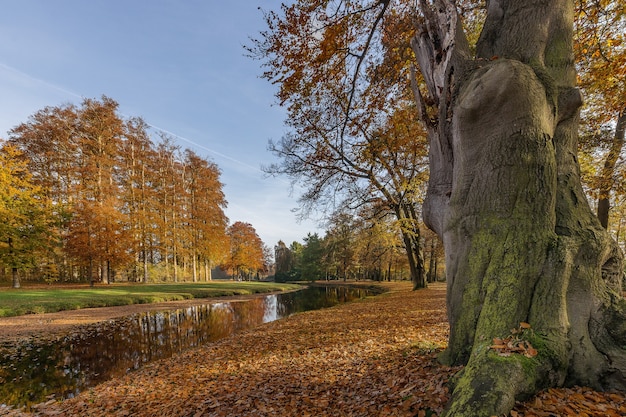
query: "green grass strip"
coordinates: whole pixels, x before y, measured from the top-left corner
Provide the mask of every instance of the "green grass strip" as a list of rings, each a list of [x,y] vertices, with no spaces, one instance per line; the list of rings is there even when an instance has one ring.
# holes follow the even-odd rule
[[[119,306],[135,304],[144,304],[187,299],[241,295],[298,289],[299,285],[279,283],[220,281],[213,281],[200,283],[142,284],[121,284],[99,285],[95,287],[65,288],[61,286],[13,289],[5,288],[0,288],[0,317],[5,317],[39,313],[45,313],[96,307]]]

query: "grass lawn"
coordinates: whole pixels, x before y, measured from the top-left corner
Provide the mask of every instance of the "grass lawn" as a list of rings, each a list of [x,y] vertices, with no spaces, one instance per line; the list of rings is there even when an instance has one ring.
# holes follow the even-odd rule
[[[167,301],[235,295],[241,295],[298,289],[300,285],[262,282],[212,281],[200,283],[138,284],[121,284],[99,285],[95,287],[80,287],[72,286],[64,289],[62,285],[52,286],[48,288],[43,286],[31,288],[26,287],[19,289],[0,288],[0,317],[15,316],[36,313],[44,313],[95,307],[120,306],[125,305],[154,303]]]

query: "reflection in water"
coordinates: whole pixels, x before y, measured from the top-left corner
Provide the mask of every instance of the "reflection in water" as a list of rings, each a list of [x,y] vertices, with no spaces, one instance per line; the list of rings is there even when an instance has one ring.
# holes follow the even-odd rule
[[[18,346],[0,346],[0,403],[21,406],[26,406],[44,401],[49,397],[72,397],[85,388],[122,375],[154,360],[170,357],[185,350],[226,337],[234,333],[299,312],[327,307],[373,294],[368,290],[345,287],[311,287],[304,290],[285,294],[271,295],[246,301],[224,302],[198,305],[176,310],[143,313],[82,327],[78,330],[51,341],[26,340]]]

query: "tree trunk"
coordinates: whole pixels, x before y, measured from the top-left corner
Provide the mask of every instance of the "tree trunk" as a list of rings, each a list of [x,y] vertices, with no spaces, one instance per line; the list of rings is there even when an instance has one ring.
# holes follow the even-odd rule
[[[100,277],[103,284],[110,284],[109,279],[110,275],[109,272],[110,268],[109,261],[105,261],[101,260],[100,263]]]
[[[205,259],[205,277],[207,282],[212,281],[211,263],[210,262],[208,259]]]
[[[178,281],[178,259],[176,251],[176,247],[174,247],[173,261],[174,281],[176,284]]]
[[[598,194],[597,215],[602,226],[606,229],[608,228],[610,204],[610,195],[614,185],[614,173],[616,164],[623,147],[625,139],[626,121],[626,109],[624,109],[618,117],[614,137],[609,151],[606,157],[602,172],[598,189]]]
[[[429,267],[427,279],[428,282],[431,283],[436,281],[435,258],[436,260],[435,253],[435,239],[431,238],[430,252],[429,261]]]
[[[18,272],[18,268],[14,267],[11,268],[12,274],[12,288],[17,289],[18,289],[22,286],[21,285]]]
[[[21,287],[21,284],[19,278],[18,272],[18,268],[14,266],[11,267],[12,279],[12,288],[17,289]],[[13,259],[14,247],[13,240],[10,236],[7,241],[9,250],[9,255],[12,263],[16,261]]]
[[[90,287],[94,287],[93,270],[93,259],[90,255],[88,267],[88,276]]]
[[[146,248],[145,241],[145,240],[141,243],[142,265],[142,275],[141,282],[146,283],[148,282],[148,252]]]
[[[192,253],[192,266],[191,264],[192,272],[192,280],[194,283],[198,282],[197,263],[197,255],[194,250]]]
[[[419,230],[418,217],[412,206],[404,205],[398,205],[395,209],[397,217],[400,223],[400,228],[403,241],[405,247],[410,271],[410,275],[414,290],[422,288],[426,288],[426,283],[423,258],[420,242],[421,235]]]
[[[448,349],[440,356],[443,363],[467,365],[455,379],[447,416],[485,416],[507,414],[517,400],[525,399],[545,387],[579,384],[599,389],[626,389],[626,302],[621,294],[622,254],[589,207],[582,188],[577,157],[578,110],[583,101],[575,83],[572,47],[573,3],[568,0],[490,0],[487,18],[477,48],[477,59],[471,59],[451,1],[437,0],[433,10],[422,0],[421,4],[429,25],[420,32],[412,44],[425,79],[430,100],[438,105],[438,120],[427,122],[431,144],[431,179],[424,209],[426,223],[442,237],[446,254],[448,316],[451,328]],[[490,348],[493,338],[506,338],[522,322],[532,325],[521,336],[539,352],[501,356],[497,348]],[[423,117],[426,105],[420,91],[414,91]]]

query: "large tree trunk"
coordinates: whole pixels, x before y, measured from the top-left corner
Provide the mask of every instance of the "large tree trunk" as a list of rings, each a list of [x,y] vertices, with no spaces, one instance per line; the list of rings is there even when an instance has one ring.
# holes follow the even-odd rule
[[[437,106],[438,118],[428,124],[431,143],[431,177],[425,209],[425,222],[442,237],[446,253],[450,332],[449,346],[440,359],[446,363],[467,365],[455,380],[446,416],[488,416],[508,413],[516,400],[526,398],[544,387],[579,384],[601,389],[611,388],[626,389],[626,303],[621,294],[622,254],[590,209],[582,189],[576,152],[579,108],[582,102],[580,93],[575,87],[572,46],[573,4],[568,0],[489,0],[487,18],[477,49],[477,58],[471,60],[451,2],[437,0],[433,9],[423,0],[421,4],[428,24],[412,43],[431,99]],[[503,356],[498,348],[491,348],[494,338],[505,338],[524,321],[532,326],[519,335],[537,349]],[[429,114],[421,92],[415,91],[423,116]]]

